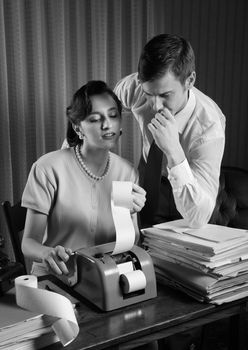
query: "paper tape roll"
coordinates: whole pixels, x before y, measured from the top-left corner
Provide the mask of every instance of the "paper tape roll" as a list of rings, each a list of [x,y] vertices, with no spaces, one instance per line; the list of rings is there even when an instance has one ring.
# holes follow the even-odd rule
[[[76,337],[78,335],[79,329],[72,305],[69,299],[59,294],[38,288],[37,277],[32,275],[23,275],[15,279],[16,297],[17,305],[30,311],[41,314],[46,314],[58,318],[52,326],[53,329],[63,345],[65,346],[72,342]]]
[[[131,216],[130,211],[133,205],[132,190],[132,182],[120,181],[113,181],[112,186],[112,196],[111,203],[112,215],[115,227],[116,235],[116,241],[115,246],[113,252],[114,255],[130,250],[133,246],[135,241],[135,231],[133,223]]]
[[[123,293],[127,294],[133,292],[143,289],[145,289],[146,285],[146,278],[144,273],[140,270],[136,270],[134,271],[125,273],[120,276],[120,283]]]
[[[132,209],[133,205],[132,188],[133,184],[129,181],[113,181],[112,184],[112,195],[113,201],[115,206],[124,207],[128,209]]]
[[[128,261],[128,262],[117,264],[118,272],[119,270],[119,275],[120,275],[130,272],[134,271],[133,265],[132,261]]]

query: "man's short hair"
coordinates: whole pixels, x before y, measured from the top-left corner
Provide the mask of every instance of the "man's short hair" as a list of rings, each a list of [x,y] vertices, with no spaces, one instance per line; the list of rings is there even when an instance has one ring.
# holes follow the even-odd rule
[[[189,42],[185,39],[176,35],[165,34],[161,34],[152,38],[144,47],[139,59],[138,68],[138,77],[141,82],[151,81],[160,78],[168,72],[172,72],[180,81],[183,84],[187,78],[195,69],[195,59],[194,52]]]

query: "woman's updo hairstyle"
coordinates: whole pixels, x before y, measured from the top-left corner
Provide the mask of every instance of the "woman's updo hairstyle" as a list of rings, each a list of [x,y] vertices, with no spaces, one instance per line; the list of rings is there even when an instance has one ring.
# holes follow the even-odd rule
[[[73,96],[70,106],[68,106],[66,110],[66,114],[68,119],[67,133],[66,137],[69,145],[71,147],[83,142],[82,141],[77,134],[71,125],[78,125],[82,121],[90,114],[92,110],[92,106],[91,102],[90,97],[94,95],[100,95],[104,93],[108,93],[113,99],[116,103],[119,114],[121,115],[122,109],[122,105],[120,101],[113,91],[111,90],[105,82],[98,80],[92,80],[87,83],[77,90]]]

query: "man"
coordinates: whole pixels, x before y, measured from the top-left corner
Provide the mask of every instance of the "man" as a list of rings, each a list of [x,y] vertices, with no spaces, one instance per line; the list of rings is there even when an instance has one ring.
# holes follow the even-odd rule
[[[143,140],[143,152],[140,167],[141,178],[144,178],[144,170],[151,144],[153,140],[163,153],[160,195],[157,209],[153,217],[149,218],[149,225],[182,217],[193,227],[199,227],[209,222],[215,205],[218,190],[220,167],[224,150],[225,136],[225,118],[221,111],[214,101],[194,87],[196,77],[194,52],[189,42],[179,36],[166,34],[161,34],[151,39],[145,46],[139,59],[138,72],[127,76],[117,83],[115,90],[125,109],[131,111],[139,124]],[[172,190],[175,207],[171,209],[168,203],[171,189]],[[143,226],[147,223],[143,222]]]
[[[161,34],[151,39],[145,46],[141,54],[138,66],[138,72],[125,77],[116,85],[115,92],[123,104],[124,108],[132,112],[139,124],[143,140],[143,149],[140,170],[141,181],[145,181],[146,177],[145,170],[146,164],[153,140],[163,154],[160,193],[155,213],[148,218],[149,211],[144,215],[141,225],[145,226],[182,217],[193,227],[199,227],[209,222],[214,208],[218,190],[220,167],[224,151],[225,137],[225,118],[221,111],[214,101],[194,87],[196,77],[194,52],[189,42],[179,36],[166,34]],[[201,329],[197,329],[179,336],[170,338],[166,346],[171,349],[195,349],[199,347]],[[155,170],[151,181],[156,182]]]

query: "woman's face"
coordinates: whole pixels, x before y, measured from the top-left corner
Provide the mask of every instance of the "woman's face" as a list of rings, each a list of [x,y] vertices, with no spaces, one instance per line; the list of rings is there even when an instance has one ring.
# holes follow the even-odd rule
[[[92,111],[84,120],[80,122],[80,129],[84,137],[84,147],[95,149],[110,149],[114,147],[120,135],[121,121],[121,116],[118,111],[116,103],[112,97],[108,93],[104,93],[99,95],[94,95],[90,97],[91,102],[92,106]]]

